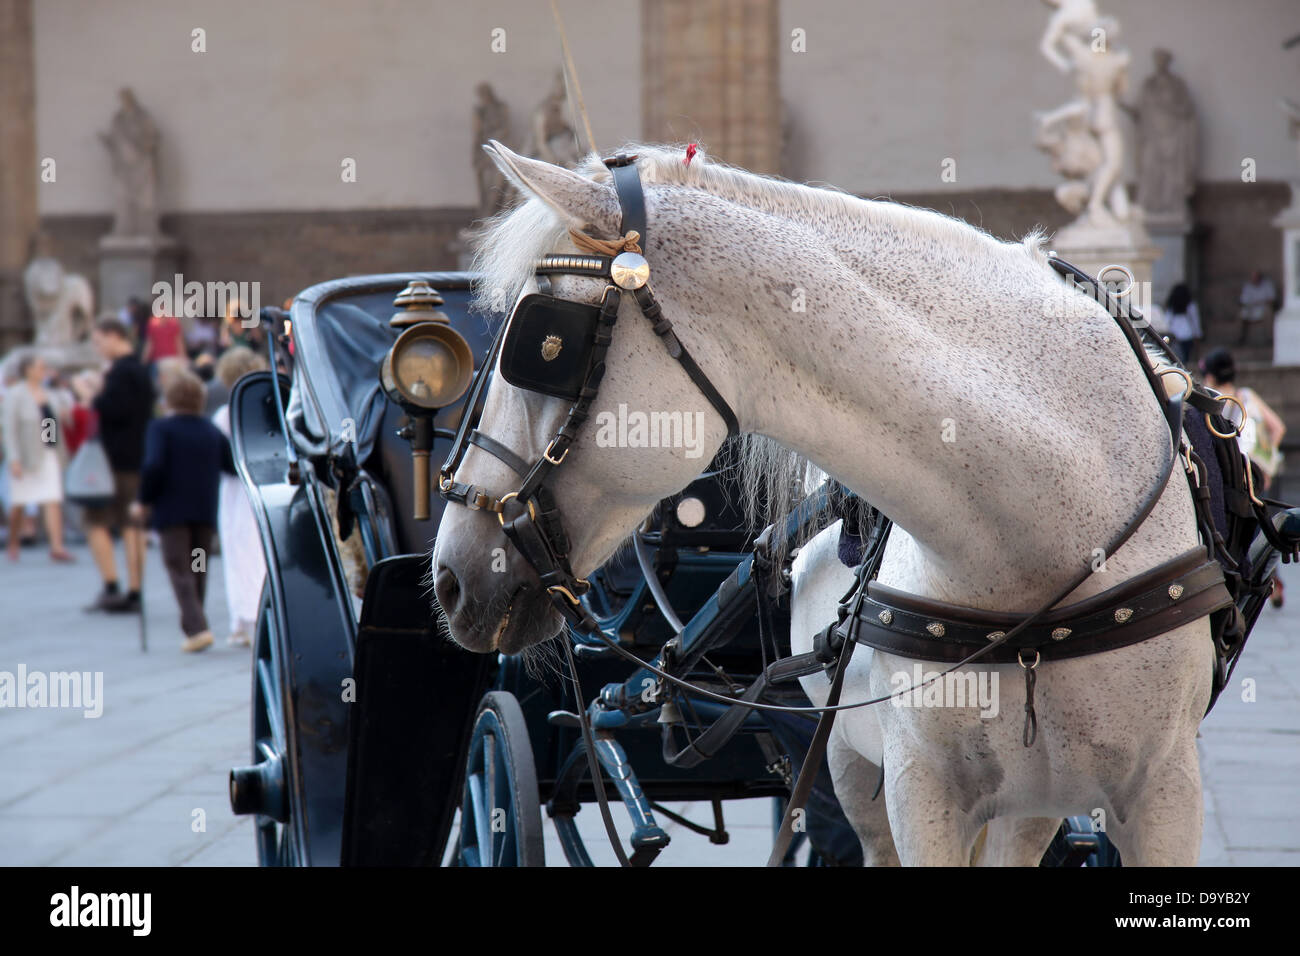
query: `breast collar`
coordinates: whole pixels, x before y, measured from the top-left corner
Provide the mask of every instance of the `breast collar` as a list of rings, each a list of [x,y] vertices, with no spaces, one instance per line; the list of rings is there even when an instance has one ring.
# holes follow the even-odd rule
[[[570,561],[570,540],[547,480],[564,461],[597,395],[623,294],[630,293],[671,356],[676,360],[725,422],[729,435],[739,434],[738,417],[680,341],[657,302],[649,284],[650,267],[640,252],[624,251],[614,255],[547,255],[534,268],[537,276],[564,274],[607,279],[593,336],[594,342],[580,391],[543,455],[531,464],[503,444],[478,430],[488,382],[510,322],[503,324],[472,385],[465,404],[465,413],[448,456],[439,473],[439,491],[443,498],[470,508],[494,511],[507,537],[534,569],[558,610],[574,628],[586,634],[600,630],[579,599],[590,583],[574,574]],[[621,230],[625,242],[646,248],[646,209],[636,155],[619,154],[604,160],[611,173],[621,212]],[[518,489],[498,497],[480,487],[455,481],[455,473],[472,443],[492,455],[522,478]]]

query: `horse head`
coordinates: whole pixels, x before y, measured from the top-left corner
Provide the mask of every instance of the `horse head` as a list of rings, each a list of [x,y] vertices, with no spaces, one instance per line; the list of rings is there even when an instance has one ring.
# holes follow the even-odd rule
[[[497,311],[516,304],[496,351],[479,421],[461,447],[464,455],[439,479],[443,490],[473,489],[450,497],[470,506],[445,511],[432,558],[436,594],[454,640],[470,650],[514,653],[556,635],[564,622],[554,600],[576,602],[585,576],[606,560],[662,498],[683,488],[703,470],[727,434],[727,425],[664,342],[631,294],[616,290],[606,313],[607,350],[597,362],[581,360],[592,343],[595,318],[614,285],[613,279],[577,274],[554,275],[548,301],[524,298],[537,290],[533,267],[544,255],[583,254],[584,248],[639,248],[653,274],[654,293],[666,316],[679,317],[687,243],[679,243],[675,255],[667,255],[655,227],[664,225],[662,190],[646,189],[650,234],[625,243],[624,212],[607,168],[591,162],[579,172],[519,156],[495,142],[486,151],[526,200],[494,222],[479,247],[479,299]],[[548,386],[549,379],[578,376],[578,388],[596,363],[602,367],[580,422],[570,417],[577,396]],[[720,391],[731,388],[717,343],[690,342]],[[709,324],[709,307],[698,297],[693,303],[692,322]],[[547,473],[542,488],[523,488],[534,464]],[[535,560],[539,549],[561,559],[551,575],[546,561]],[[555,442],[563,431],[562,454]]]

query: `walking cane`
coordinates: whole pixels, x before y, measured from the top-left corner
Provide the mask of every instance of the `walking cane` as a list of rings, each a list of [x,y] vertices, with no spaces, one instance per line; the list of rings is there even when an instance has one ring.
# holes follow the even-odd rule
[[[147,606],[145,600],[145,573],[147,562],[147,547],[145,518],[143,513],[137,511],[130,515],[131,524],[140,532],[140,547],[141,551],[140,574],[140,595],[139,624],[140,644],[142,653],[147,653]]]

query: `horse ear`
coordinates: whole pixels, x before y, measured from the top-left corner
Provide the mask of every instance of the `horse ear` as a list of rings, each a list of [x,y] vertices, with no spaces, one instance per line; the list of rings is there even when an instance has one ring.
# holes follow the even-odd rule
[[[525,194],[532,194],[550,206],[566,221],[579,229],[589,225],[602,235],[613,236],[617,234],[621,220],[621,211],[612,186],[589,179],[573,171],[543,161],[520,156],[493,139],[484,149],[508,180]]]

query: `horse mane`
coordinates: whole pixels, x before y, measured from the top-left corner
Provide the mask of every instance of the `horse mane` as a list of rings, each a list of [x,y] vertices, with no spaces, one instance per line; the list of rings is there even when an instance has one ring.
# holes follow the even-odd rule
[[[777,177],[761,175],[708,159],[700,149],[689,164],[684,162],[684,146],[627,143],[617,151],[636,155],[643,184],[694,188],[770,215],[796,220],[815,230],[822,224],[848,221],[867,228],[902,231],[955,248],[988,254],[996,250],[1023,255],[1047,268],[1042,230],[1034,229],[1018,243],[1006,242],[969,223],[938,212],[885,199],[865,199],[828,185],[805,185]],[[517,198],[514,204],[479,225],[473,240],[474,309],[490,316],[505,314],[532,277],[536,262],[546,254],[576,250],[568,236],[568,227],[548,204],[531,195]],[[749,434],[728,440],[723,457],[743,488],[746,518],[753,529],[784,520],[799,497],[798,491],[808,465],[807,460],[764,436]],[[576,171],[596,182],[610,182],[611,174],[594,152],[582,161]]]

